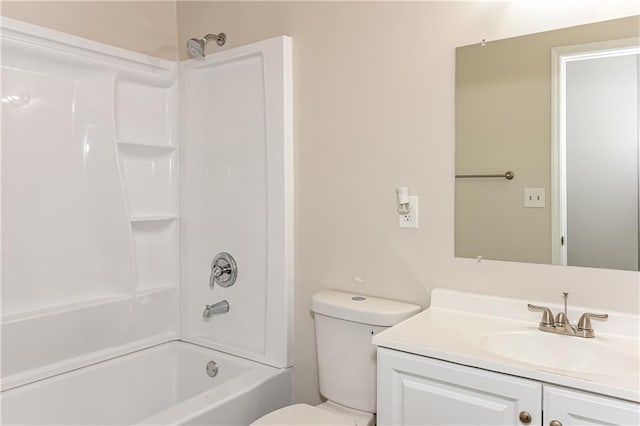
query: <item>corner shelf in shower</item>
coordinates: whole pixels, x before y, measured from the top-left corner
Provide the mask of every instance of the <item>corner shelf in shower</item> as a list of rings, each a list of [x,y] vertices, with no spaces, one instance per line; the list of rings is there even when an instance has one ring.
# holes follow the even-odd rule
[[[139,298],[153,295],[159,293],[174,291],[176,291],[178,287],[178,283],[172,283],[169,282],[165,283],[161,283],[150,285],[144,286],[146,285],[141,285],[136,291],[136,297]]]
[[[133,241],[136,255],[137,293],[165,288],[179,281],[179,268],[178,264],[179,250],[177,217],[169,215],[161,216],[132,216],[131,220]]]
[[[168,80],[161,83],[125,78],[119,78],[116,82],[115,105],[115,127],[119,142],[131,142],[142,145],[157,145],[146,141],[161,141],[160,146],[165,145],[170,146],[170,142],[176,138],[176,115],[177,85],[175,80]]]
[[[129,220],[133,223],[146,222],[169,222],[177,220],[178,217],[175,215],[150,215],[148,216],[131,216]]]
[[[121,76],[116,82],[115,111],[115,130],[120,169],[126,195],[136,267],[136,299],[161,298],[176,293],[179,279],[178,196],[178,149],[174,143],[177,139],[176,116],[177,84],[173,79],[158,83]]]
[[[177,150],[175,146],[167,145],[156,145],[141,143],[119,142],[118,147],[121,171],[125,187],[129,210],[131,218],[159,216],[174,216],[177,209]]]
[[[177,147],[173,145],[157,144],[141,141],[121,140],[117,143],[120,150],[131,155],[148,156],[163,155],[171,153],[176,151]]]

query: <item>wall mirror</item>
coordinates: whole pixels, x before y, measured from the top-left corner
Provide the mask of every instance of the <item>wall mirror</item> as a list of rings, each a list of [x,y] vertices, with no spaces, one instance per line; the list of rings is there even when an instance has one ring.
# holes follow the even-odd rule
[[[639,271],[639,225],[640,151],[638,142],[640,74],[640,17],[636,16],[495,41],[488,41],[456,48],[456,133],[455,256]]]

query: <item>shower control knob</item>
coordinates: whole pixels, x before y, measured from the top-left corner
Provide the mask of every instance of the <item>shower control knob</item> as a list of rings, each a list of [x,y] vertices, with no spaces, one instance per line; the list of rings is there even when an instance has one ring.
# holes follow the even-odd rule
[[[223,274],[227,274],[231,273],[231,268],[228,264],[223,266],[216,266],[212,269],[212,273],[215,279],[216,278],[217,278],[223,275]]]
[[[228,287],[233,285],[236,281],[238,272],[236,263],[233,257],[229,253],[221,252],[215,256],[212,262],[210,276],[209,284],[212,289],[216,283],[222,287]]]

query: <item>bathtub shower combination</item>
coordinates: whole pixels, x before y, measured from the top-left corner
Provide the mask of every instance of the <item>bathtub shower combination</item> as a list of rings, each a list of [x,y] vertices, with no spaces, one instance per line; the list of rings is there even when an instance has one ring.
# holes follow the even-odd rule
[[[2,17],[2,366],[1,420],[4,425],[246,424],[273,410],[292,403],[292,195],[291,40],[284,36],[203,56],[206,42],[220,39],[220,34],[190,41],[191,51],[203,50],[198,58],[178,63],[162,60]]]

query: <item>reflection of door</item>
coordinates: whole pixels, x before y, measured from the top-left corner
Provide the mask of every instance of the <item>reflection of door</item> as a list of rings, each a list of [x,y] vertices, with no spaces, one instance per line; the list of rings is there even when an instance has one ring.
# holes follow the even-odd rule
[[[595,266],[615,269],[638,270],[638,54],[590,59],[566,63],[566,178],[567,264],[578,266]]]
[[[638,208],[639,171],[638,127],[639,49],[593,50],[561,55],[558,62],[560,69],[558,97],[558,142],[554,151],[557,173],[554,186],[554,263],[576,266],[586,266],[630,270],[638,270],[639,221]]]

